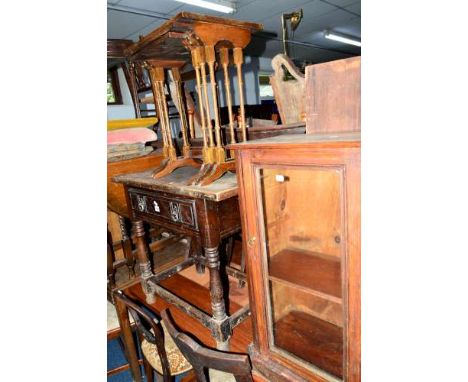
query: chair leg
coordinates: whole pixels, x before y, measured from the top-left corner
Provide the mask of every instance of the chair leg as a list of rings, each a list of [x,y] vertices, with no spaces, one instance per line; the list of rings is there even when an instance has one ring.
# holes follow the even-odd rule
[[[146,358],[142,353],[141,349],[141,345],[143,341],[144,338],[142,334],[138,331],[137,330],[137,335],[139,340],[138,342],[140,350],[142,356],[144,371],[146,378],[146,382],[153,382],[154,380],[154,370],[153,368]]]
[[[153,382],[154,380],[154,372],[152,367],[143,355],[143,362],[146,379],[147,382]]]
[[[206,377],[204,368],[202,367],[196,367],[194,366],[195,371],[197,379],[197,382],[208,382]]]
[[[245,253],[242,247],[241,258],[241,262],[240,267],[241,272],[245,273],[246,269]],[[239,288],[241,288],[245,287],[246,284],[245,281],[241,280],[239,280],[238,283]]]
[[[115,298],[115,305],[120,326],[122,339],[124,345],[125,355],[129,363],[133,379],[136,382],[142,382],[140,367],[136,350],[135,343],[129,320],[128,314],[128,310],[124,303],[117,298]]]
[[[225,249],[226,253],[226,265],[230,265],[230,263],[232,260],[234,244],[234,236],[230,236],[230,237],[226,239],[226,245]]]
[[[197,256],[203,256],[203,252],[199,245],[199,244],[196,240],[192,240],[191,244],[192,246],[192,255]],[[202,264],[197,262],[196,265],[196,269],[198,274],[204,274],[205,272],[205,266]]]
[[[114,266],[115,256],[112,245],[112,242],[109,243],[109,240],[111,240],[110,236],[110,232],[108,231],[107,253],[107,277],[109,281],[109,286],[112,290],[115,286],[115,273]]]

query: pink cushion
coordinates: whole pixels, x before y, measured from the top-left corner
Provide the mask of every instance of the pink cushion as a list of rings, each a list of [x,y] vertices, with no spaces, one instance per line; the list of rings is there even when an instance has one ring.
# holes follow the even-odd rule
[[[107,144],[123,144],[144,143],[158,140],[157,139],[157,135],[153,130],[146,128],[127,128],[123,129],[112,130],[107,132]]]

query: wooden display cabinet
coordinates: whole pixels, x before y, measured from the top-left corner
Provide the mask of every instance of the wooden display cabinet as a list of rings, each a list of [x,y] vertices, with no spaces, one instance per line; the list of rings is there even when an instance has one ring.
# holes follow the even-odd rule
[[[354,382],[360,380],[360,133],[338,133],[336,134],[279,136],[230,146],[235,151],[243,232],[247,256],[247,266],[254,338],[250,351],[254,368],[271,381],[343,381]]]

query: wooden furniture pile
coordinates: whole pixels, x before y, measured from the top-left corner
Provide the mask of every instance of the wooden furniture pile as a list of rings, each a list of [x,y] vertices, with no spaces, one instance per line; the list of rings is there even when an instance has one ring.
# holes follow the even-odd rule
[[[222,142],[218,105],[218,93],[215,76],[215,65],[223,68],[226,97],[228,105],[231,142],[235,142],[234,123],[232,108],[232,95],[228,68],[232,62],[236,69],[240,100],[240,113],[239,126],[242,131],[242,139],[246,140],[242,66],[243,62],[243,49],[249,43],[252,33],[263,27],[259,24],[189,13],[180,13],[136,43],[126,40],[108,40],[108,59],[124,61],[123,69],[131,92],[137,118],[141,117],[139,90],[146,85],[144,72],[147,71],[153,96],[150,102],[154,102],[160,126],[162,141],[162,151],[143,157],[108,164],[108,179],[116,175],[136,171],[142,171],[151,166],[155,169],[152,176],[159,179],[182,167],[193,167],[200,170],[185,182],[189,184],[209,184],[227,172],[235,169],[234,161],[230,160]],[[108,207],[119,215],[121,231],[121,247],[125,256],[120,262],[116,262],[113,253],[115,245],[111,244],[108,253],[108,275],[112,285],[114,280],[114,267],[126,263],[131,275],[134,263],[133,254],[130,249],[129,235],[126,231],[124,218],[129,218],[123,195],[123,187],[119,184],[108,182]],[[196,74],[198,101],[198,113],[201,117],[201,123],[203,139],[202,160],[195,158],[189,141],[196,138],[194,125],[195,109],[190,97],[184,97],[181,69],[191,61]],[[174,142],[175,140],[170,124],[166,91],[170,76],[175,84],[175,103],[179,112],[183,144],[180,156]],[[211,92],[211,104],[208,100]]]
[[[157,296],[161,296],[183,310],[189,315],[196,318],[211,330],[219,349],[229,349],[229,339],[233,328],[245,319],[249,313],[249,306],[244,307],[230,316],[226,312],[223,287],[220,272],[220,246],[223,239],[230,237],[240,231],[240,218],[237,195],[237,182],[234,174],[229,174],[208,186],[194,186],[186,185],[187,181],[196,174],[197,169],[185,166],[163,178],[153,179],[152,171],[116,176],[114,180],[124,184],[128,203],[131,207],[142,285],[148,303],[152,303]],[[180,263],[158,275],[154,274],[145,237],[144,222],[157,226],[161,226],[190,238],[190,256]],[[170,291],[160,285],[160,281],[195,264],[202,271],[206,265],[210,275],[211,315],[208,315],[197,307],[187,303]],[[245,279],[244,275],[233,270],[231,275]]]
[[[244,61],[243,50],[251,40],[251,34],[263,28],[260,24],[182,12],[137,42],[125,48],[124,53],[128,61],[131,75],[129,79],[133,100],[137,99],[137,84],[135,80],[136,67],[145,67],[149,74],[157,113],[160,117],[163,145],[164,160],[161,167],[154,171],[153,178],[161,178],[178,168],[188,166],[199,168],[199,173],[187,182],[193,185],[204,185],[209,184],[229,171],[234,170],[235,164],[223,144],[219,114],[219,97],[215,75],[215,67],[222,68],[229,116],[229,125],[231,142],[236,142],[232,106],[232,93],[228,68],[232,61],[236,69],[240,103],[240,113],[239,126],[242,130],[242,140],[246,139],[242,65]],[[190,138],[195,138],[194,119],[194,111],[192,105],[186,106],[182,84],[181,69],[190,61],[194,69],[197,85],[197,96],[203,141],[202,163],[191,156]],[[178,156],[174,144],[174,138],[170,127],[165,87],[170,72],[176,87],[176,101],[180,115],[183,144],[182,155]]]
[[[214,70],[216,61],[226,77],[230,50],[241,82],[242,51],[258,24],[183,13],[124,50],[131,63],[144,63],[150,75],[163,135],[163,162],[161,168],[112,177],[114,181],[123,185],[130,218],[133,223],[140,273],[140,284],[129,287],[124,293],[160,314],[169,306],[178,326],[194,335],[207,346],[249,354],[253,368],[253,379],[257,381],[341,381],[354,382],[360,380],[360,136],[359,57],[307,67],[305,78],[305,117],[308,135],[286,135],[246,142],[245,118],[241,118],[242,143],[237,143],[232,117],[230,123],[231,145],[223,146],[221,137]],[[188,115],[189,123],[184,125],[182,156],[176,154],[167,116],[164,85],[168,69],[177,83],[182,65],[189,57],[192,61],[196,76],[203,137],[202,163],[191,156],[190,139],[191,113],[181,112],[181,119]],[[224,268],[220,247],[223,240],[239,232],[241,228],[246,258],[250,305],[240,306],[231,303],[223,286]],[[178,264],[158,274],[154,273],[143,223],[164,227],[189,239],[190,254]],[[201,273],[206,266],[209,273],[209,290],[198,287],[180,275],[180,271],[194,265]],[[245,281],[245,274],[231,269],[230,274]],[[178,96],[180,111],[184,108],[182,97]],[[211,105],[207,97],[210,91],[213,99]],[[227,90],[230,79],[225,77]]]
[[[127,221],[130,217],[131,212],[127,206],[125,194],[123,186],[112,181],[112,177],[116,175],[141,171],[152,168],[158,167],[163,159],[162,153],[155,151],[149,154],[126,159],[112,160],[107,160],[107,193],[108,223],[108,237],[107,260],[108,289],[109,297],[112,289],[116,287],[116,270],[122,266],[126,266],[128,270],[128,278],[134,277],[135,257],[131,237],[127,225]],[[115,128],[122,126],[119,120],[107,124]],[[135,124],[139,126],[140,120],[134,119]],[[156,120],[154,117],[147,120]]]
[[[132,218],[142,283],[148,302],[152,302],[156,291],[200,320],[211,329],[219,348],[228,348],[231,329],[241,322],[249,313],[248,305],[229,318],[225,311],[223,289],[219,273],[219,241],[241,230],[234,174],[226,174],[235,169],[235,161],[229,158],[221,138],[221,128],[219,120],[218,96],[214,69],[216,64],[223,67],[229,111],[231,107],[231,94],[228,68],[231,58],[236,68],[240,99],[241,118],[239,123],[246,140],[243,89],[243,48],[250,42],[251,33],[262,27],[258,24],[188,13],[180,13],[157,29],[134,44],[125,47],[123,51],[130,68],[130,87],[135,100],[137,89],[135,71],[137,67],[143,67],[148,71],[161,128],[163,144],[162,153],[164,158],[159,168],[136,178],[131,175],[114,177],[126,186],[127,206],[132,209],[130,216]],[[181,263],[158,275],[154,274],[149,251],[145,238],[144,222],[186,235],[191,241],[190,256]],[[205,266],[209,268],[212,306],[211,316],[182,301],[159,285],[160,281],[196,263],[200,270]],[[187,126],[186,119],[187,115],[183,95],[180,71],[190,57],[195,71],[203,138],[202,163],[192,157],[189,139],[189,127],[193,127],[192,113],[188,113],[189,121]],[[177,156],[173,133],[170,127],[165,87],[169,73],[175,83],[183,140],[182,156]],[[231,141],[235,142],[233,117],[230,111]],[[202,186],[210,185],[224,174],[225,179],[211,188]],[[245,275],[233,270],[232,274],[245,280]],[[207,70],[211,87],[207,86]],[[210,89],[212,102],[208,102]],[[203,247],[204,256],[200,255]]]

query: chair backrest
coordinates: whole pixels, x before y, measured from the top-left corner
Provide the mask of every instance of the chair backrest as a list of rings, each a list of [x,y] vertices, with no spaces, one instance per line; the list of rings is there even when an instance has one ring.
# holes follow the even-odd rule
[[[247,355],[227,353],[213,350],[204,347],[187,335],[178,331],[175,327],[167,309],[160,313],[166,328],[169,333],[181,351],[194,368],[198,382],[208,382],[205,373],[205,369],[209,368],[233,374],[236,382],[253,382],[251,371],[251,366]]]
[[[131,299],[124,295],[122,291],[119,290],[114,292],[114,299],[118,300],[126,306],[134,321],[138,332],[150,343],[156,346],[163,370],[163,378],[164,382],[171,382],[172,378],[170,372],[170,365],[167,356],[164,344],[164,331],[157,317],[150,311]]]
[[[270,81],[273,90],[274,96],[280,115],[282,124],[289,124],[305,121],[305,80],[304,76],[289,57],[283,54],[277,54],[272,60],[272,67],[275,71],[270,77]],[[285,67],[292,77],[285,81],[283,67]]]

